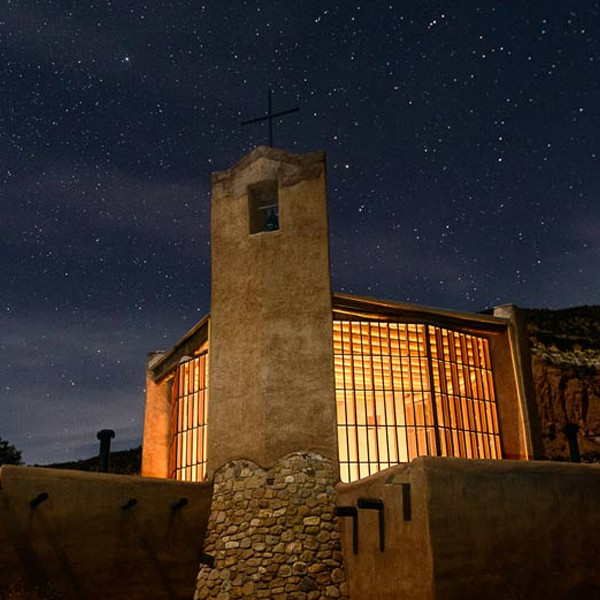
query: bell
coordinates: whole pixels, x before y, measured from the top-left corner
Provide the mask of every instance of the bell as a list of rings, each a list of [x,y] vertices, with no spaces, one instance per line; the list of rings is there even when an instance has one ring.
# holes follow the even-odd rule
[[[265,225],[265,231],[274,231],[279,229],[279,223],[278,216],[275,210],[271,209],[267,218]]]

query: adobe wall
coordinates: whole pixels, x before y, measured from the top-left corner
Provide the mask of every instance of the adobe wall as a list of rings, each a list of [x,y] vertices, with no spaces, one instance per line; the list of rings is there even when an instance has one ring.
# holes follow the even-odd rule
[[[329,266],[328,228],[326,201],[325,158],[323,152],[295,155],[271,148],[259,147],[229,170],[213,174],[211,229],[212,295],[211,300],[210,367],[208,419],[208,469],[209,475],[229,461],[244,457],[264,466],[272,466],[279,458],[299,449],[337,458],[332,337],[332,311]],[[248,185],[277,179],[280,230],[250,234]]]
[[[527,436],[524,424],[525,417],[521,401],[513,360],[513,352],[510,341],[510,333],[507,331],[491,337],[490,342],[490,351],[497,402],[497,408],[501,434],[502,454],[503,458],[515,460],[526,460],[532,458],[531,454],[528,450]]]
[[[232,600],[241,598],[279,600],[318,600],[349,598],[342,558],[340,537],[334,512],[333,492],[338,473],[331,460],[312,453],[294,453],[283,458],[273,467],[266,470],[247,460],[232,461],[217,471],[214,478],[214,493],[205,551],[215,558],[214,566],[201,565],[197,583],[196,600]]]
[[[149,365],[163,354],[159,352],[149,353],[147,358],[146,383],[146,394],[143,435],[141,472],[142,476],[165,478],[169,477],[169,455],[171,428],[171,400],[170,396],[171,392],[172,380],[155,382]]]
[[[192,598],[200,553],[210,509],[211,485],[186,483],[132,476],[123,476],[5,465],[0,470],[0,597],[4,600],[36,600],[41,599],[84,600],[172,600],[176,598]],[[47,494],[48,498],[34,508],[29,503],[41,493]],[[182,498],[188,499],[188,504],[174,511],[170,506]],[[132,499],[138,502],[122,509]]]
[[[344,524],[342,531],[343,550],[351,598],[375,600],[486,600],[511,599],[546,600],[550,598],[576,600],[600,598],[600,547],[598,505],[600,494],[600,466],[544,462],[492,461],[423,457],[415,460],[407,467],[396,467],[355,484],[338,484],[338,502],[356,505],[359,497],[374,497],[383,499],[386,531],[385,552],[379,553],[375,511],[359,510],[359,553],[352,555],[349,523]],[[408,482],[411,487],[412,521],[403,521],[401,485]]]
[[[434,592],[432,558],[428,532],[427,485],[425,473],[417,461],[393,467],[356,482],[347,484],[339,483],[336,487],[336,505],[356,508],[359,498],[378,499],[383,502],[384,530],[384,552],[380,551],[378,511],[357,508],[358,532],[357,554],[353,548],[353,521],[351,517],[338,518],[351,600],[434,600]],[[405,519],[403,485],[410,485],[410,517]]]
[[[526,324],[521,309],[512,304],[494,307],[494,316],[508,319],[510,323],[506,331],[499,337],[492,337],[490,347],[496,390],[498,397],[498,410],[502,435],[503,459],[538,460],[544,458],[538,410],[535,400],[535,388],[530,366],[531,359]]]
[[[600,549],[598,503],[600,496],[600,466],[561,464],[546,462],[502,462],[428,459],[423,461],[429,488],[429,520],[437,600],[517,598],[540,600],[549,598],[578,599],[600,597]]]

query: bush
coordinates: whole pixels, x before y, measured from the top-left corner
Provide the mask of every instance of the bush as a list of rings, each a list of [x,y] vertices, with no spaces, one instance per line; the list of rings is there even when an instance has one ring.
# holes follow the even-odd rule
[[[17,450],[15,446],[11,444],[7,441],[1,438],[0,439],[0,465],[9,464],[18,465],[22,464],[21,455],[21,451]]]

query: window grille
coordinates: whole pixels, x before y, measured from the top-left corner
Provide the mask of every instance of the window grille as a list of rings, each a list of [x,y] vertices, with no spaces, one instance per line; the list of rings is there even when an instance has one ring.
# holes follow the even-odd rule
[[[204,353],[182,364],[178,368],[173,385],[171,423],[172,427],[171,444],[171,478],[186,481],[201,481],[205,478],[206,468],[206,442],[208,387],[208,354]]]
[[[334,325],[334,349],[339,456],[342,481],[353,481],[394,465],[424,455],[450,456],[472,458],[501,458],[500,439],[488,340],[483,337],[430,325],[367,321],[336,321]]]

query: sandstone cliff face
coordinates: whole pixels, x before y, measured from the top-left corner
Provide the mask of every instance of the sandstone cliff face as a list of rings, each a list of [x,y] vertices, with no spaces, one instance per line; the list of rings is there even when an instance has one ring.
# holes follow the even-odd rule
[[[600,462],[600,307],[582,307],[556,311],[543,311],[526,310],[526,315],[531,343],[530,347],[537,400],[546,458],[550,460],[569,460],[570,454],[565,426],[578,426],[576,436],[581,457],[584,462]]]

